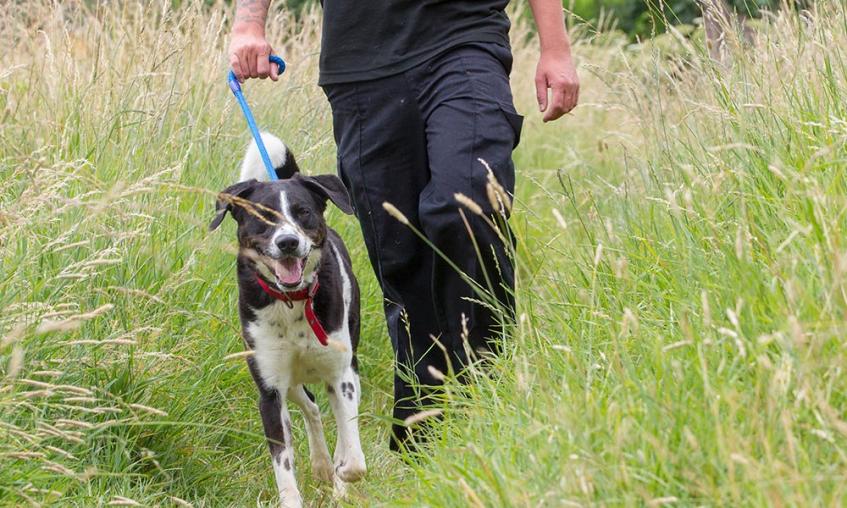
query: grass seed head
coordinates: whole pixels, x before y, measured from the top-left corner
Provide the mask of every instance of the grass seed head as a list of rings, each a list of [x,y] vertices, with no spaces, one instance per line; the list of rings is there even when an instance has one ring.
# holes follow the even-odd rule
[[[404,225],[409,226],[410,222],[404,214],[392,204],[388,202],[384,202],[383,207],[387,213],[396,219]]]
[[[482,208],[474,201],[465,195],[461,193],[457,193],[453,196],[458,202],[467,208],[473,213],[477,215],[482,216],[483,212]],[[494,208],[496,209],[500,207]]]

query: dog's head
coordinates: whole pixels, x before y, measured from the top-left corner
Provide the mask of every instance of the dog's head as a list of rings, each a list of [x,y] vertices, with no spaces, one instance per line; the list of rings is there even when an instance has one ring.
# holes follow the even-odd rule
[[[274,282],[282,291],[295,291],[309,284],[318,265],[327,230],[324,217],[327,201],[331,201],[347,215],[353,212],[348,194],[340,179],[333,175],[304,176],[298,173],[289,178],[271,182],[249,180],[232,185],[220,193],[216,205],[216,214],[210,225],[210,230],[216,229],[229,211],[238,224],[239,253],[254,263],[258,272],[269,282]]]

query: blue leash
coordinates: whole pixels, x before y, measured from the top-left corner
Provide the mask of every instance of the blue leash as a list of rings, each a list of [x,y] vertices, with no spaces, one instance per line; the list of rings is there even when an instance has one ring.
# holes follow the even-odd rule
[[[255,122],[253,115],[246,101],[242,92],[241,86],[234,72],[230,71],[228,77],[228,84],[239,104],[242,110],[253,137],[256,143],[265,166],[271,181],[278,180],[275,169],[272,164]],[[286,67],[285,62],[278,55],[269,55],[270,62],[278,65],[279,70],[278,74],[282,75]]]

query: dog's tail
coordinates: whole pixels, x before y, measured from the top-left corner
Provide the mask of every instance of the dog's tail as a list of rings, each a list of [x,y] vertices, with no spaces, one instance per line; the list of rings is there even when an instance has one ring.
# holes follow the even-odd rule
[[[267,132],[262,132],[261,137],[273,166],[279,179],[286,179],[292,177],[299,169],[293,155],[279,138]],[[251,140],[246,152],[241,166],[240,181],[255,179],[261,181],[269,180],[264,164],[255,141]]]

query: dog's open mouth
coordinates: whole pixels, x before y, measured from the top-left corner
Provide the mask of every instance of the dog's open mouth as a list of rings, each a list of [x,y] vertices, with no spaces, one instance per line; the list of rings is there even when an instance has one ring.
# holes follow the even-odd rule
[[[277,260],[274,262],[272,268],[278,284],[282,287],[289,288],[298,287],[302,282],[304,269],[306,258],[295,258],[291,257]]]

